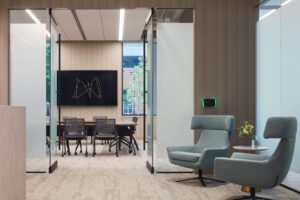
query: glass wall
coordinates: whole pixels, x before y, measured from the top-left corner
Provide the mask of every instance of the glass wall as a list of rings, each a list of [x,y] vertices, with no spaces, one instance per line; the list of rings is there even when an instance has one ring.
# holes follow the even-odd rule
[[[194,34],[193,9],[157,9],[157,16],[156,32],[157,44],[157,105],[156,126],[155,165],[155,169],[160,172],[187,171],[187,170],[169,163],[167,151],[167,147],[172,146],[192,146],[194,143],[194,132],[191,128],[191,120],[194,113]]]
[[[27,172],[45,172],[48,168],[47,156],[46,125],[47,118],[46,115],[46,54],[47,42],[49,42],[49,25],[48,10],[30,10],[11,10],[10,13],[10,65],[10,85],[9,89],[10,99],[10,105],[26,107],[26,168]]]
[[[56,164],[56,152],[57,130],[57,71],[59,67],[59,39],[58,34],[54,20],[51,17],[50,25],[51,23],[51,53],[50,60],[51,58],[50,71],[50,123],[50,135],[49,140],[50,140],[49,161],[49,166],[50,166],[49,170],[50,172],[55,169],[54,168]]]
[[[300,25],[299,21],[300,17],[300,1],[296,0],[271,0],[261,6],[259,20],[257,23],[257,83],[256,96],[257,100],[256,119],[256,133],[260,145],[266,146],[270,149],[261,153],[271,155],[277,146],[279,140],[273,139],[263,139],[263,133],[267,119],[274,116],[296,116],[300,124],[300,78],[300,61],[299,57],[300,47]],[[289,175],[285,181],[286,185],[300,190],[300,138],[297,137],[294,156]],[[300,129],[298,125],[298,134]]]
[[[147,166],[149,170],[153,173],[154,171],[154,143],[153,116],[153,64],[153,45],[154,41],[153,18],[153,14],[152,12],[152,16],[148,24],[147,35],[147,64],[145,68],[146,70],[146,89],[145,93],[146,95],[147,109],[147,113],[146,117],[147,125],[146,124],[147,130]]]

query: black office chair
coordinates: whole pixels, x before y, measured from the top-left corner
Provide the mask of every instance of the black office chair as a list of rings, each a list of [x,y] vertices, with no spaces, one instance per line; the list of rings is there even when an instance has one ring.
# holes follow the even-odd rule
[[[93,156],[97,155],[96,154],[96,140],[102,140],[107,141],[107,140],[111,141],[109,145],[109,151],[111,151],[111,147],[113,143],[116,143],[116,155],[118,158],[118,142],[119,136],[118,138],[118,133],[116,130],[116,124],[115,119],[96,119],[95,130],[94,128],[93,139]]]
[[[134,130],[131,131],[133,131],[132,136],[132,138],[136,147],[137,150],[139,150],[138,144],[137,144],[136,140],[133,135],[136,133],[136,126],[135,126],[130,127]],[[133,122],[137,123],[138,119],[137,117],[133,117],[132,120]]]
[[[134,134],[136,129],[135,126],[120,126],[118,127],[119,143],[119,149],[121,149],[121,144],[123,144],[129,148],[129,152],[130,154],[133,150],[133,154],[136,155],[135,145],[136,146],[138,151],[139,149],[137,143],[133,135]],[[133,117],[132,120],[132,122],[136,123],[138,119],[137,117]],[[129,140],[128,138],[129,136]],[[114,143],[113,145],[115,145]]]
[[[85,139],[86,141],[86,151],[85,156],[87,157],[88,154],[87,149],[87,133],[85,127],[85,123],[83,118],[78,118],[74,119],[65,119],[64,129],[63,133],[63,137],[64,151],[62,151],[62,155],[63,157],[66,153],[66,142],[67,144],[68,152],[67,150],[68,155],[71,155],[70,150],[69,144],[69,140],[75,140],[77,141],[77,145],[75,149],[75,155],[77,155],[77,151],[79,144],[80,146],[80,153],[82,153],[82,149],[81,140]]]
[[[107,116],[93,116],[93,120],[95,123],[97,119],[107,119]],[[109,144],[110,141],[108,140],[103,140],[101,142],[102,145],[105,143],[105,144]],[[92,136],[91,139],[91,145],[93,141],[93,140]],[[105,142],[103,143],[103,141]]]

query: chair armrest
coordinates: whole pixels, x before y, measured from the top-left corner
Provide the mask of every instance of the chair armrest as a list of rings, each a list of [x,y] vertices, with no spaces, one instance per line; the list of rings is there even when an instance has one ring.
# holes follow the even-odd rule
[[[254,154],[246,153],[234,152],[231,157],[232,158],[239,159],[254,160],[258,160],[256,161],[263,160],[267,160],[271,157],[270,156],[264,155]]]
[[[202,151],[201,156],[199,160],[200,165],[200,169],[214,169],[214,161],[216,157],[226,157],[228,152],[228,150],[227,148],[219,149],[211,148],[207,148]]]
[[[170,153],[175,151],[190,152],[194,152],[195,148],[194,146],[170,146],[172,147],[167,147],[167,152]]]
[[[216,158],[214,164],[214,172],[216,177],[223,180],[238,184],[253,187],[258,187],[269,188],[273,187],[276,183],[277,176],[270,166],[268,160],[250,160],[231,158]]]

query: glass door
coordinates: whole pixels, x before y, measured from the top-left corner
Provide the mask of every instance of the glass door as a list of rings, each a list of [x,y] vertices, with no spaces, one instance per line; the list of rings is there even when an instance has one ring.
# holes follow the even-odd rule
[[[154,9],[152,8],[151,12],[151,16],[149,21],[147,25],[147,35],[146,39],[147,47],[146,77],[146,90],[145,92],[147,108],[146,120],[147,136],[147,164],[146,162],[147,167],[151,173],[154,173],[154,161],[153,154],[154,156],[153,148],[154,144],[153,123],[153,57],[154,59],[153,52],[153,40],[154,42],[153,25],[154,21],[153,19],[154,13]]]
[[[51,42],[50,43],[51,48],[50,57],[51,62],[50,67],[50,139],[49,160],[49,173],[53,173],[52,172],[57,166],[56,154],[57,128],[57,72],[59,65],[59,36],[57,30],[55,21],[54,21],[52,16],[51,9],[49,10],[50,18],[50,31],[51,29],[50,38]]]

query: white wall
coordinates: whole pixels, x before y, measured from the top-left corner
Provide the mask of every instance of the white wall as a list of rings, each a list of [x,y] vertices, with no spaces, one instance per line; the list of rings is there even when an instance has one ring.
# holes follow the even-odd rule
[[[158,23],[157,26],[157,158],[163,158],[167,157],[166,149],[168,146],[185,145],[193,145],[193,132],[190,127],[191,125],[191,121],[194,111],[194,38],[193,23]]]
[[[19,106],[26,106],[26,152],[27,158],[46,158],[46,119],[45,115],[46,109],[46,33],[46,28],[45,24],[11,24],[10,27],[10,99],[10,105]]]
[[[267,118],[274,116],[296,116],[298,120],[298,130],[294,156],[291,168],[292,172],[300,173],[300,88],[300,25],[299,21],[300,17],[300,1],[294,0],[288,4],[279,9],[275,12],[257,23],[257,113],[257,132],[259,143],[266,146],[270,147],[270,150],[262,153],[268,154],[272,154],[277,146],[279,140],[271,139],[267,140],[263,138],[263,132]],[[297,186],[300,190],[300,184],[298,180]]]

